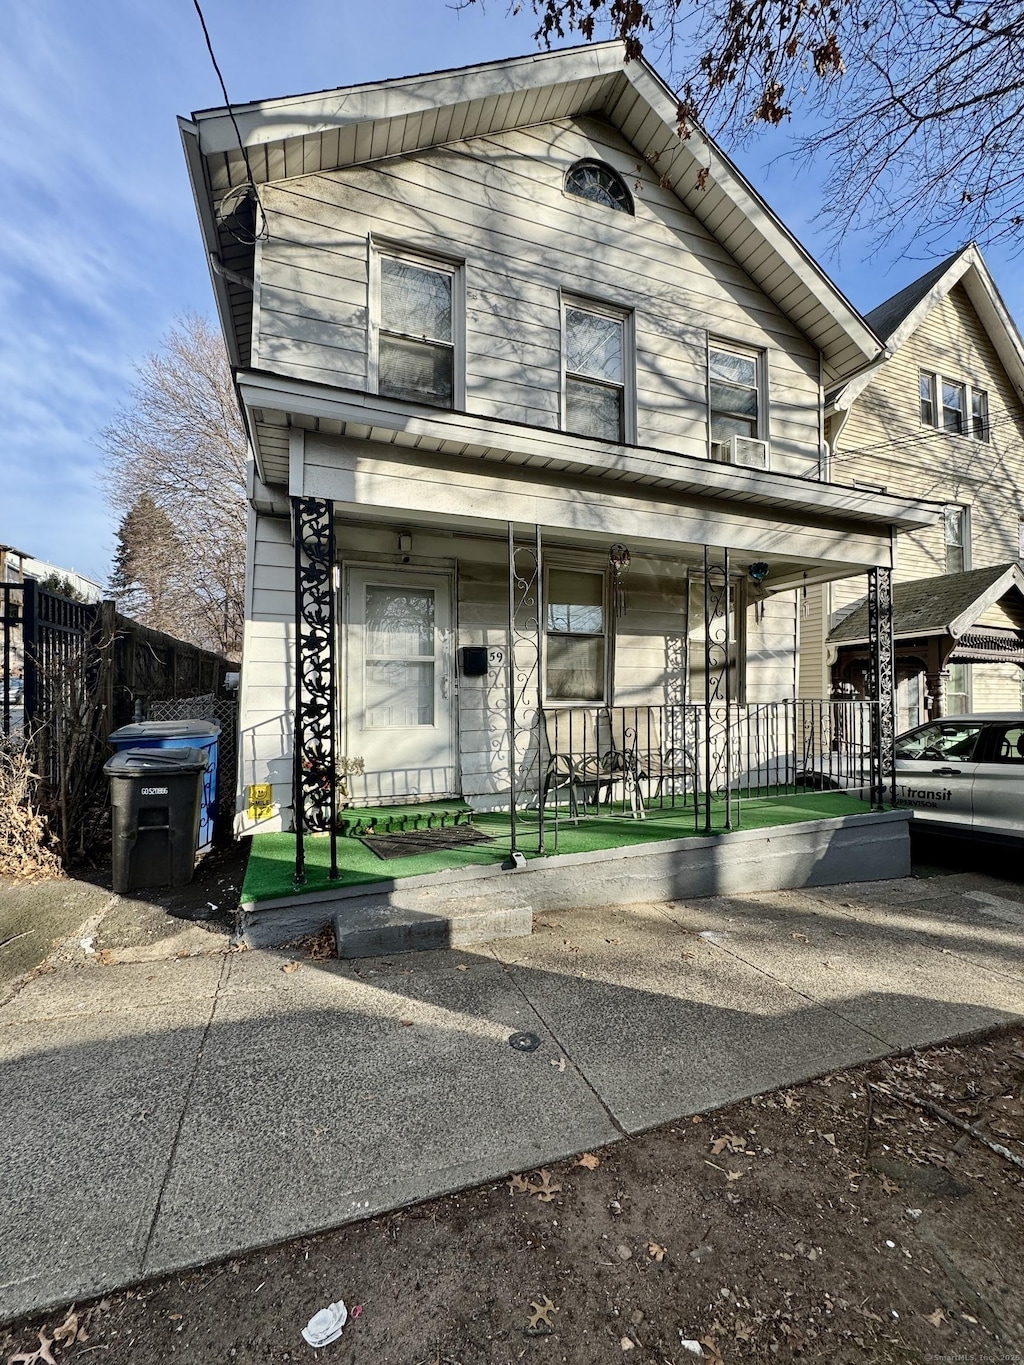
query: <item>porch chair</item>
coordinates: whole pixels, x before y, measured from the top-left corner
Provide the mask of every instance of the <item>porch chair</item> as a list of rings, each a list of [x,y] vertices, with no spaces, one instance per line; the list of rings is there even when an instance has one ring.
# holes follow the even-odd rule
[[[647,801],[660,799],[665,781],[682,780],[684,796],[695,781],[697,769],[695,757],[684,748],[664,747],[661,728],[661,707],[616,707],[609,710],[609,717],[611,746],[630,773],[627,786],[631,791],[631,803],[638,818],[645,817],[644,797],[640,784],[646,782],[648,786]],[[651,791],[653,782],[657,786]]]
[[[600,712],[590,708],[556,708],[543,710],[547,762],[542,801],[546,804],[550,794],[561,789],[568,789],[570,818],[579,819],[578,788],[595,787],[595,804],[600,805],[602,790],[609,791],[614,783],[623,779],[622,756],[610,749],[610,733],[607,725],[600,722]]]

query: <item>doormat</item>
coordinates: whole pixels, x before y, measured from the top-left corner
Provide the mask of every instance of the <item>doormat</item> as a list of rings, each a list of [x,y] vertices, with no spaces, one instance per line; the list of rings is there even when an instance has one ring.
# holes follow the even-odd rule
[[[469,825],[430,828],[376,836],[366,835],[359,836],[359,840],[381,859],[394,859],[457,849],[494,842],[492,837]]]

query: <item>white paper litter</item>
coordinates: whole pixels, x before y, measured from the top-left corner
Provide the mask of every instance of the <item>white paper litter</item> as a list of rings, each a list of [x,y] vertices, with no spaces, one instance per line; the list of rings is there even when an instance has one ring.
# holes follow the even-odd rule
[[[683,1350],[703,1360],[703,1350],[701,1345],[698,1341],[690,1339],[686,1339],[682,1337],[682,1333],[680,1330],[680,1343]]]
[[[302,1336],[311,1347],[318,1348],[325,1346],[338,1339],[348,1318],[348,1312],[344,1301],[338,1301],[316,1312],[302,1331]]]

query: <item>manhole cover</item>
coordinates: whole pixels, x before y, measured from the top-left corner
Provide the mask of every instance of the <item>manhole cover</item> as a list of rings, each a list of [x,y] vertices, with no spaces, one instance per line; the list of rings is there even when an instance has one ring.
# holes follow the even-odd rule
[[[515,1050],[526,1052],[534,1052],[540,1047],[540,1038],[535,1034],[528,1032],[518,1032],[511,1035],[509,1039],[509,1045]]]

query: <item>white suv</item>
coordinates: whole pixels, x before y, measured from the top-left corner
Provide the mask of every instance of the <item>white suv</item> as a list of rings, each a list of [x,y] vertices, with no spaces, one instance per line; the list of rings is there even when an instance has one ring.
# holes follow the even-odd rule
[[[976,838],[1024,842],[1024,711],[957,716],[930,722],[901,735],[895,742],[897,805],[914,810],[915,823],[938,826]]]

